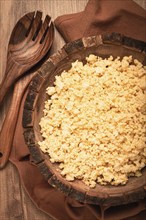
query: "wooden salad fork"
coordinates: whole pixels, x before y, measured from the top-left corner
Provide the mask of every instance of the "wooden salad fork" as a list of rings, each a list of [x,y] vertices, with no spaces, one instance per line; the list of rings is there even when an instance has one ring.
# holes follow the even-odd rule
[[[42,22],[42,12],[38,11],[36,13],[34,12],[29,13],[25,15],[18,21],[13,30],[10,39],[8,46],[8,50],[7,59],[6,69],[4,77],[0,86],[0,105],[1,105],[6,94],[17,79],[41,60],[50,48],[52,44],[54,37],[54,27],[52,22],[51,21],[51,17],[47,15],[43,23]]]
[[[54,36],[54,27],[52,22],[50,16],[47,15],[43,24],[42,21],[42,12],[37,11],[35,15],[35,12],[29,13],[22,17],[17,23],[13,31],[11,36],[10,41],[8,48],[8,57],[7,62],[6,73],[2,82],[0,89],[0,102],[1,104],[7,92],[17,79],[16,85],[15,83],[13,95],[9,109],[4,121],[0,134],[0,169],[4,168],[9,158],[11,150],[14,134],[18,117],[20,105],[23,96],[27,87],[35,73],[33,73],[26,75],[21,78],[22,75],[33,66],[39,62],[47,53],[51,47],[53,42]]]

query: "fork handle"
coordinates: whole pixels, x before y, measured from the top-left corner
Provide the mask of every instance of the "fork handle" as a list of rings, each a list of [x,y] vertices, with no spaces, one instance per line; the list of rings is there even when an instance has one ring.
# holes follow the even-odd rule
[[[12,144],[13,139],[15,131],[17,121],[19,112],[19,110],[22,98],[25,92],[27,87],[35,73],[31,73],[31,74],[26,76],[21,79],[15,84],[14,91],[12,99],[9,110],[5,118],[0,134],[0,169],[4,168],[8,161],[10,155]]]
[[[22,67],[16,63],[15,62],[15,66],[13,62],[11,63],[8,64],[10,65],[7,65],[4,77],[0,85],[0,106],[1,106],[6,95],[10,89],[11,87],[14,83],[18,77],[17,76],[21,74],[23,70],[23,67]]]

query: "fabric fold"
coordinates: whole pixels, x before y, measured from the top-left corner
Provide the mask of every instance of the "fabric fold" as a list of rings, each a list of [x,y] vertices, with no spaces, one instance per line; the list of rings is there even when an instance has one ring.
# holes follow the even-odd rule
[[[89,0],[83,12],[67,15],[63,15],[56,18],[54,22],[57,29],[60,33],[66,42],[68,42],[84,37],[111,32],[117,32],[125,35],[142,41],[146,41],[146,11],[134,2],[131,0],[125,0],[127,1],[119,0],[118,1],[112,0]]]

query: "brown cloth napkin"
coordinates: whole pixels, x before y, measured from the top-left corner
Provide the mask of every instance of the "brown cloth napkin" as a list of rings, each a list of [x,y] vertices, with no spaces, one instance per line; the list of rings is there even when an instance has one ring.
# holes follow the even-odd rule
[[[55,23],[56,27],[66,42],[72,41],[84,37],[111,32],[115,32],[120,33],[125,35],[139,40],[146,41],[146,11],[138,5],[132,0],[89,0],[86,6],[84,11],[79,13],[60,16],[56,18]]]
[[[46,182],[36,166],[33,164],[29,150],[25,144],[23,136],[22,120],[23,108],[25,97],[25,95],[22,101],[18,120],[14,138],[12,151],[11,153],[10,160],[17,168],[23,185],[31,200],[35,203],[38,208],[52,216],[52,219],[63,220],[97,220],[101,219],[108,220],[117,220],[121,219],[128,220],[144,220],[146,213],[146,200],[141,200],[138,204],[122,206],[108,208],[105,212],[99,205],[93,205],[83,204],[76,201],[75,200],[65,196],[60,192],[53,188]],[[89,1],[84,11],[76,14],[60,16],[55,21],[55,25],[64,38],[66,42],[71,41],[86,36],[104,33],[107,32],[119,32],[128,36],[141,40],[146,41],[146,28],[145,24],[146,20],[145,11],[131,0],[89,0]]]

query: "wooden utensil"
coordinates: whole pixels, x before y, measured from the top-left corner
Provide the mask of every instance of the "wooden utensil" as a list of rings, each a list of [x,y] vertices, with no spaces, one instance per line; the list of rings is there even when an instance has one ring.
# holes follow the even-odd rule
[[[39,61],[41,60],[50,48],[51,47],[54,36],[54,27],[52,22],[51,21],[51,17],[47,15],[44,21],[44,23],[42,23],[42,12],[38,11],[36,13],[34,12],[29,13],[23,16],[16,24],[12,32],[9,42],[8,47],[7,62],[5,74],[2,82],[0,86],[0,106],[6,94],[17,79],[21,76],[28,70],[32,67]]]
[[[10,39],[10,43],[8,49],[8,57],[7,62],[6,73],[0,88],[0,104],[1,104],[6,93],[14,82],[21,76],[29,69],[41,60],[46,54],[49,50],[53,42],[54,34],[54,27],[51,21],[51,17],[47,15],[43,24],[41,18],[43,13],[38,11],[37,10],[36,17],[34,12],[27,14],[19,20],[15,27],[13,31]],[[5,118],[0,134],[0,169],[4,168],[8,160],[11,150],[12,143],[19,111],[20,103],[26,88],[32,78],[34,74],[29,75],[31,76],[27,76],[17,82],[14,88],[13,96],[9,110]]]

